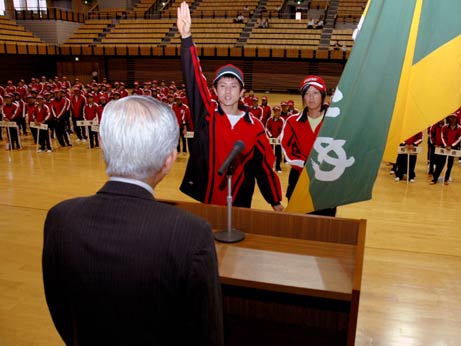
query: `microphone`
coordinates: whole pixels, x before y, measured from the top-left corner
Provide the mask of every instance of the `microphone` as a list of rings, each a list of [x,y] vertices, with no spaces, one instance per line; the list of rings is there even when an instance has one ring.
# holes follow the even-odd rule
[[[229,166],[239,153],[245,149],[245,145],[243,141],[239,140],[237,140],[234,144],[232,151],[229,154],[219,169],[217,173],[222,176]]]

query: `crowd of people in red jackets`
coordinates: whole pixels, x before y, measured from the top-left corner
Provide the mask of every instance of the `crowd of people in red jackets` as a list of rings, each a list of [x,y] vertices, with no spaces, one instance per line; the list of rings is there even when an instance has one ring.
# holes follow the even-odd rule
[[[181,137],[178,146],[178,151],[186,154],[191,135],[194,129],[184,85],[176,85],[175,81],[154,80],[142,82],[134,81],[133,88],[127,89],[125,83],[117,81],[110,83],[104,78],[100,83],[94,80],[90,83],[84,84],[77,78],[73,81],[69,81],[66,76],[56,77],[50,80],[43,76],[39,78],[32,78],[28,84],[24,79],[14,82],[10,80],[4,85],[0,85],[0,109],[3,125],[0,129],[0,140],[5,141],[7,150],[22,149],[22,136],[27,136],[31,133],[39,152],[52,152],[52,139],[56,138],[60,147],[72,147],[72,133],[76,138],[76,142],[84,142],[89,141],[89,148],[99,147],[97,132],[94,126],[79,126],[78,121],[90,121],[95,125],[101,121],[102,112],[107,102],[131,95],[141,95],[155,98],[163,102],[170,104],[176,115],[181,132]],[[251,114],[262,122],[266,129],[268,137],[276,139],[280,137],[285,120],[290,116],[299,112],[295,107],[293,99],[274,106],[269,105],[267,96],[260,97],[255,96],[254,91],[250,89],[240,101],[249,108]],[[278,140],[273,141],[276,157],[275,169],[281,173],[282,152]],[[14,122],[16,126],[7,126],[6,122]],[[46,129],[39,127],[44,124],[48,125]]]

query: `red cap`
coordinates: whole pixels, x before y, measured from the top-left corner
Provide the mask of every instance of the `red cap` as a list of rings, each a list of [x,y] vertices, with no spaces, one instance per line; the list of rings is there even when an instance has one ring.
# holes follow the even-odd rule
[[[299,90],[301,94],[304,94],[309,86],[314,86],[317,90],[321,91],[326,92],[326,85],[324,81],[321,77],[313,75],[308,75],[301,81],[300,85]]]
[[[244,85],[244,75],[242,71],[237,67],[231,64],[228,64],[223,66],[216,70],[215,75],[213,80],[213,84],[223,76],[228,74],[232,75],[239,80],[243,87]]]

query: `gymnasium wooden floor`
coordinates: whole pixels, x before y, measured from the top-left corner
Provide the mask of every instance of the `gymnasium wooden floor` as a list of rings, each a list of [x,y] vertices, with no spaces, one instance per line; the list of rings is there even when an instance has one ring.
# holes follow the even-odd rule
[[[429,186],[426,175],[425,158],[418,158],[416,183],[395,182],[389,174],[389,167],[383,162],[375,186],[372,200],[338,208],[338,216],[367,219],[367,235],[361,298],[356,345],[438,345],[461,345],[461,165],[456,162],[452,174],[453,182],[448,186],[441,185]],[[92,194],[100,188],[107,178],[100,149],[89,150],[86,143],[75,143],[73,148],[59,149],[52,153],[36,153],[30,135],[24,140],[24,151],[4,151],[5,141],[1,142],[0,165],[0,346],[62,346],[63,343],[54,328],[45,303],[41,275],[41,255],[44,219],[48,209],[61,200],[77,196]],[[191,200],[178,190],[188,156],[180,155],[172,172],[155,190],[156,198]],[[269,209],[258,192],[253,203],[254,208]],[[284,166],[280,175],[283,191],[287,187],[288,167]],[[269,94],[269,103],[279,102],[288,96]]]

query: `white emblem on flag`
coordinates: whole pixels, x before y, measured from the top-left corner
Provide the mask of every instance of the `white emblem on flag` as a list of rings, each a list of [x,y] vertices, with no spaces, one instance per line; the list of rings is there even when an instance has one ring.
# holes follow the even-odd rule
[[[315,173],[315,177],[317,180],[330,182],[339,179],[348,167],[352,166],[355,162],[355,158],[351,156],[352,157],[347,158],[347,154],[343,147],[346,142],[345,140],[337,140],[327,137],[318,137],[314,144],[313,148],[318,154],[318,163],[311,159],[313,168]],[[320,165],[325,162],[333,167],[331,170],[325,171],[321,170]],[[337,155],[335,156],[330,156],[328,155],[331,150]]]
[[[340,108],[338,107],[329,107],[325,116],[335,118],[340,115]],[[342,100],[343,98],[343,94],[338,87],[333,95],[332,100],[331,98],[332,103],[336,103]]]

